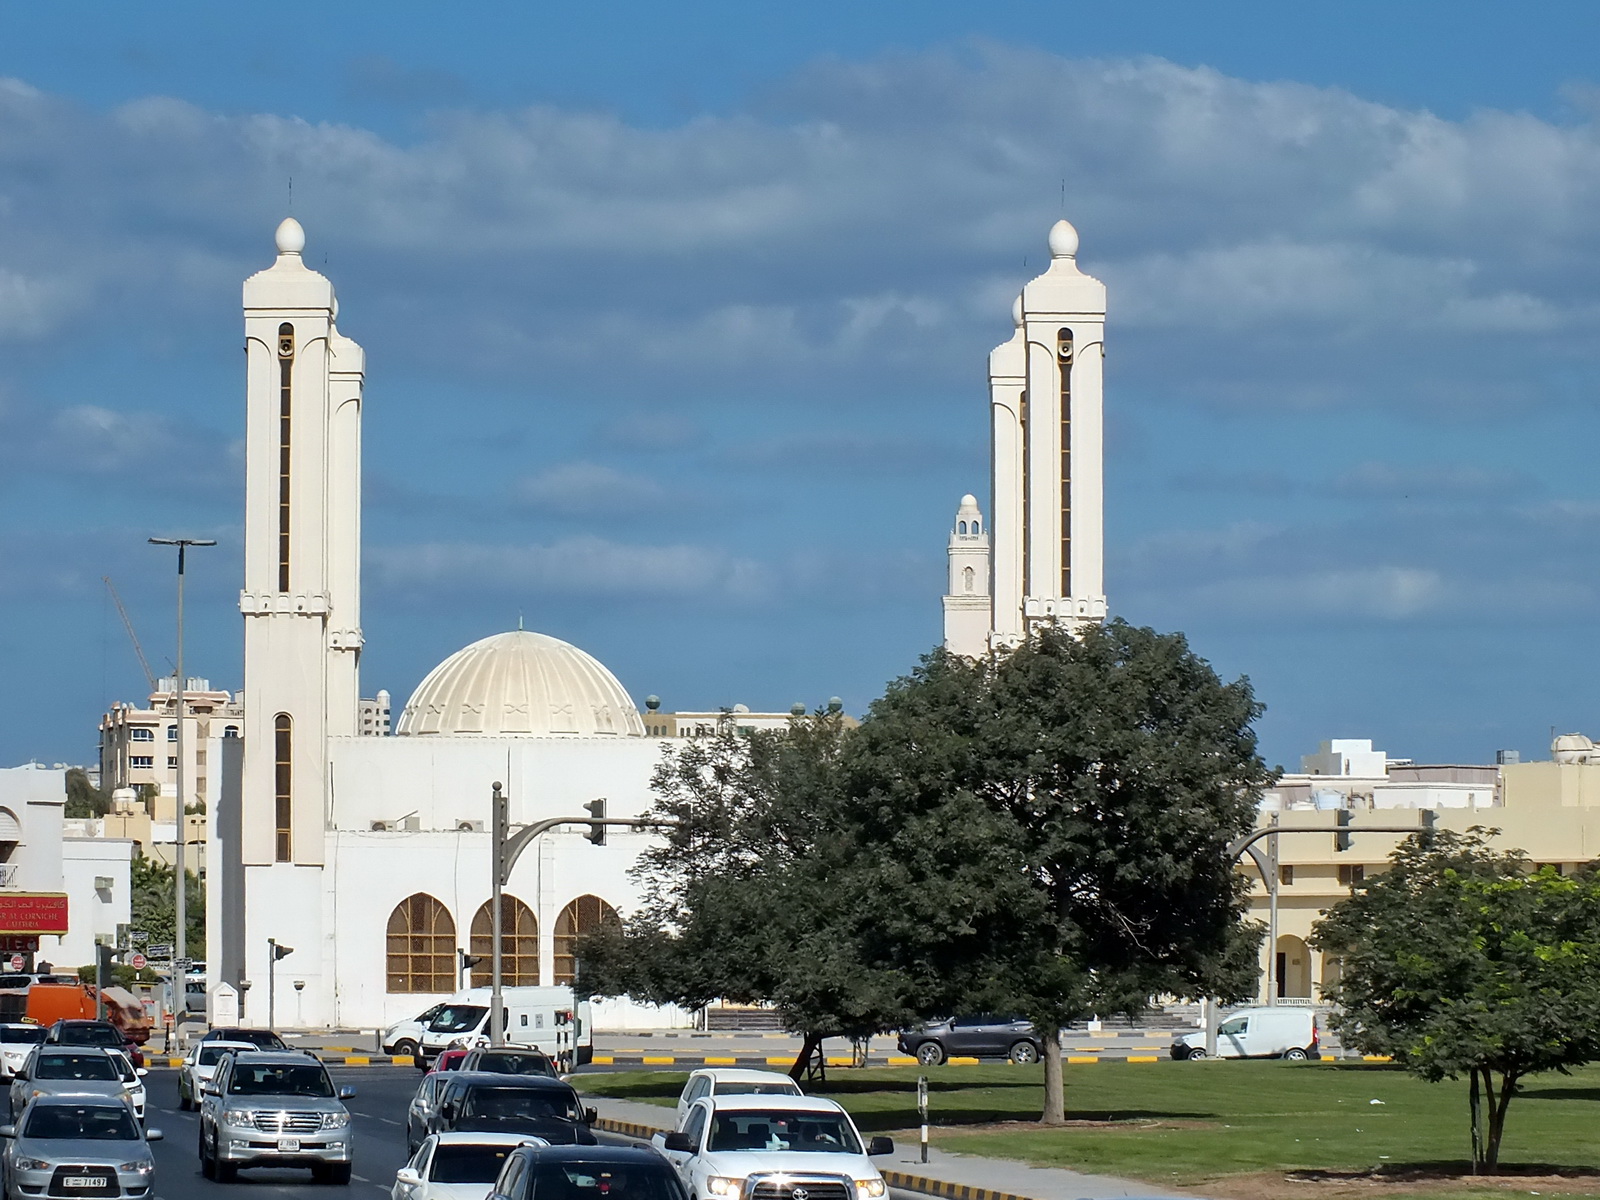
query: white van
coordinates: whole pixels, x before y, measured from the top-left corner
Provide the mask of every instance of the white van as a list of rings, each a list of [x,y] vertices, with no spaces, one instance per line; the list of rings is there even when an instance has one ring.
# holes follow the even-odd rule
[[[534,1047],[548,1054],[562,1071],[591,1062],[593,1045],[589,1002],[576,1000],[572,988],[524,986],[502,988],[505,1037],[507,1045]],[[473,1047],[489,1044],[491,988],[480,987],[463,990],[428,1012],[426,1022],[419,1018],[420,1034],[417,1039],[419,1066],[450,1047]]]
[[[1249,1008],[1237,1011],[1226,1018],[1217,1030],[1217,1056],[1223,1058],[1282,1058],[1293,1062],[1320,1059],[1319,1032],[1314,1011],[1308,1008],[1285,1006]],[[1170,1047],[1171,1058],[1196,1060],[1206,1058],[1206,1033],[1200,1031],[1178,1037]]]

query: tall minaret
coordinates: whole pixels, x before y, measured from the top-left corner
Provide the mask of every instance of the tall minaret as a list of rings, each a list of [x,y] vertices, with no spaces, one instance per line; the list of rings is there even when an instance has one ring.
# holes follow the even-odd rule
[[[953,653],[976,658],[986,654],[992,620],[989,594],[990,572],[989,538],[976,498],[969,493],[962,498],[948,543],[948,590],[943,599],[944,621],[944,647]]]
[[[991,644],[996,647],[1016,644],[1038,625],[1078,626],[1106,617],[1103,577],[1102,400],[1103,335],[1106,306],[1104,285],[1077,268],[1078,234],[1071,224],[1061,219],[1050,231],[1051,264],[1047,271],[1026,285],[1013,310],[1015,334],[990,355],[992,437],[993,615]]]

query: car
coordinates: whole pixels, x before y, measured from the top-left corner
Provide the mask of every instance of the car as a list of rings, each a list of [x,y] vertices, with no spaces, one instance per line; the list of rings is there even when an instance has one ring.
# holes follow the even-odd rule
[[[482,1048],[469,1050],[459,1064],[460,1070],[516,1075],[537,1075],[552,1078],[560,1078],[553,1060],[541,1051],[517,1047]],[[441,1061],[447,1056],[439,1055]]]
[[[1043,1044],[1032,1023],[1024,1018],[981,1014],[938,1021],[899,1034],[897,1045],[901,1053],[914,1056],[924,1066],[939,1065],[952,1055],[1008,1058],[1013,1062],[1024,1064],[1038,1062],[1042,1054]]]
[[[335,1088],[321,1061],[296,1051],[224,1054],[211,1081],[202,1086],[198,1152],[204,1177],[230,1183],[242,1167],[309,1167],[315,1182],[347,1185],[351,1180],[353,1131],[349,1110],[341,1102],[356,1095],[354,1087]]]
[[[3,1160],[6,1200],[35,1200],[44,1195],[120,1196],[134,1198],[152,1195],[155,1164],[147,1143],[163,1138],[160,1130],[142,1129],[127,1101],[91,1096],[42,1096],[29,1101],[16,1124],[0,1127],[5,1143]]]
[[[803,1095],[802,1089],[790,1076],[781,1073],[749,1069],[721,1068],[703,1068],[691,1072],[678,1099],[675,1128],[682,1129],[684,1118],[693,1102],[705,1096],[738,1094],[761,1095]]]
[[[430,1072],[422,1078],[408,1107],[407,1120],[407,1153],[414,1153],[432,1129],[442,1091],[449,1079],[448,1075],[438,1072]]]
[[[258,1053],[260,1048],[251,1042],[219,1040],[197,1042],[182,1061],[178,1076],[179,1108],[183,1111],[191,1111],[198,1108],[203,1085],[212,1078],[221,1059],[227,1053]]]
[[[215,1041],[248,1042],[262,1050],[287,1051],[291,1050],[276,1032],[266,1029],[230,1027],[217,1027],[209,1030],[200,1038],[201,1042]]]
[[[49,1027],[43,1040],[49,1044],[96,1046],[124,1051],[137,1068],[145,1065],[142,1050],[129,1039],[125,1031],[108,1021],[88,1019],[59,1019]]]
[[[428,1073],[447,1072],[460,1069],[471,1051],[462,1047],[455,1047],[439,1053],[432,1061],[431,1066],[424,1066]]]
[[[1320,1060],[1320,1035],[1315,1011],[1297,1006],[1273,1006],[1243,1009],[1229,1015],[1220,1025],[1217,1032],[1217,1057],[1222,1058],[1280,1058],[1291,1061]],[[1169,1049],[1173,1059],[1200,1060],[1207,1056],[1205,1031],[1177,1036]]]
[[[143,1124],[146,1118],[147,1093],[144,1078],[149,1073],[147,1068],[134,1066],[132,1060],[124,1051],[108,1049],[106,1052],[118,1066],[120,1077],[130,1103],[134,1109],[137,1119]]]
[[[887,1185],[869,1157],[894,1153],[892,1139],[877,1136],[865,1145],[849,1116],[836,1102],[821,1097],[732,1095],[700,1098],[691,1106],[682,1130],[654,1136],[653,1145],[672,1162],[694,1200],[721,1200],[733,1196],[792,1195],[801,1189],[816,1197],[834,1196],[872,1200],[887,1195]]]
[[[22,1066],[33,1047],[44,1040],[47,1030],[40,1025],[29,1023],[0,1023],[0,1081],[9,1080],[17,1068]]]
[[[563,1197],[626,1197],[630,1200],[688,1200],[688,1195],[673,1169],[654,1150],[638,1145],[589,1146],[525,1146],[512,1151],[487,1200],[539,1200],[548,1195]],[[820,1192],[815,1200],[824,1200]]]
[[[450,1072],[429,1125],[428,1133],[451,1131],[521,1133],[534,1135],[554,1144],[595,1144],[596,1138],[590,1127],[595,1119],[594,1109],[584,1109],[574,1088],[564,1081],[537,1076],[513,1076],[457,1072]]]
[[[391,1191],[391,1200],[484,1200],[495,1184],[508,1157],[520,1145],[549,1145],[541,1139],[527,1135],[476,1133],[444,1133],[429,1135],[413,1153],[409,1161],[398,1170]]]
[[[390,1055],[407,1055],[420,1059],[420,1043],[425,1030],[444,1005],[436,1004],[413,1018],[398,1022],[384,1031],[380,1040],[383,1052]]]
[[[122,1077],[121,1066],[106,1048],[89,1046],[62,1046],[43,1043],[32,1051],[22,1067],[14,1074],[10,1090],[10,1112],[14,1118],[19,1116],[30,1101],[42,1095],[63,1094],[95,1095],[120,1101],[127,1100],[129,1090]]]

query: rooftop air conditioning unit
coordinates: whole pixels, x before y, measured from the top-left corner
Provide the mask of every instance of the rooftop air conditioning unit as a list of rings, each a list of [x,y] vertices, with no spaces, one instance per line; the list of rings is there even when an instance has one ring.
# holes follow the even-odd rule
[[[373,820],[370,825],[371,831],[382,832],[390,832],[394,831],[396,827],[395,822],[386,820]]]
[[[479,820],[462,820],[457,823],[457,830],[463,832],[482,832],[484,829],[484,823]]]

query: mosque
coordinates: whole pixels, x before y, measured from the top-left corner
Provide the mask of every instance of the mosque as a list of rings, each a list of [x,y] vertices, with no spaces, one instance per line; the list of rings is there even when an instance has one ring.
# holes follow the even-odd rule
[[[649,780],[664,747],[614,674],[577,646],[523,629],[484,638],[448,657],[416,687],[387,738],[363,732],[361,710],[361,433],[364,351],[337,328],[338,305],[330,281],[304,264],[305,232],[292,217],[277,228],[275,262],[243,284],[247,360],[243,710],[238,735],[210,738],[203,747],[221,787],[208,815],[207,982],[241,989],[245,1021],[266,1021],[269,940],[292,949],[276,966],[279,1024],[371,1029],[414,1014],[485,973],[460,969],[461,953],[487,956],[490,944],[490,786],[504,782],[514,825],[584,811],[584,803],[604,796],[610,817],[638,816],[652,805]],[[1037,625],[1077,626],[1105,618],[1102,563],[1102,372],[1105,287],[1077,267],[1078,233],[1064,220],[1049,231],[1050,268],[1025,286],[1013,309],[1014,334],[990,354],[991,521],[971,494],[962,498],[949,539],[943,637],[951,651],[974,656],[1015,644]],[[575,939],[639,901],[629,871],[652,835],[615,830],[597,847],[577,828],[545,834],[517,863],[504,900],[504,967],[507,984],[565,984],[575,978]],[[692,1015],[621,1001],[596,1006],[595,1024],[608,1029],[687,1022]]]

